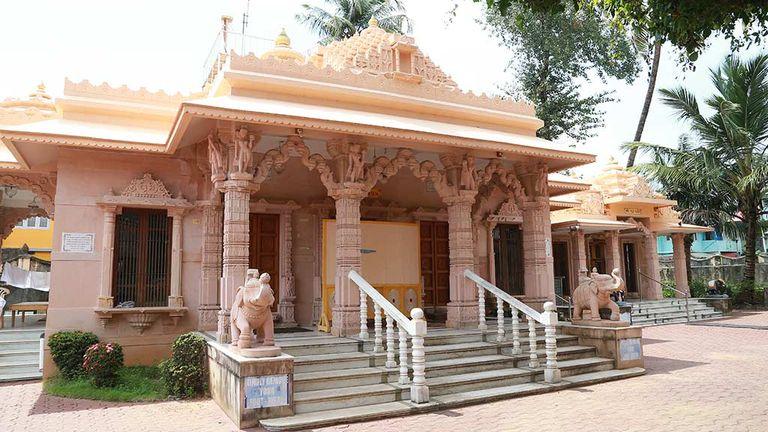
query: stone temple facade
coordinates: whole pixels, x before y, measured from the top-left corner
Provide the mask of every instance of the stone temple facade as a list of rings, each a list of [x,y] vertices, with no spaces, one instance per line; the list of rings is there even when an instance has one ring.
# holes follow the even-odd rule
[[[280,34],[273,49],[260,55],[228,50],[225,20],[224,48],[215,54],[203,91],[184,95],[66,81],[62,95],[54,99],[41,88],[27,99],[0,102],[0,184],[34,192],[34,204],[2,208],[3,231],[29,215],[43,214],[56,218],[47,335],[63,329],[87,329],[124,345],[127,363],[152,363],[165,356],[174,337],[190,330],[215,331],[220,341],[228,340],[229,306],[249,267],[271,274],[276,298],[273,313],[278,327],[295,326],[314,327],[341,336],[357,334],[360,322],[359,290],[346,275],[355,269],[402,311],[422,307],[429,321],[455,328],[478,326],[478,290],[463,274],[469,268],[539,311],[557,292],[565,297],[587,267],[623,268],[630,292],[647,299],[661,296],[659,286],[639,273],[659,278],[654,236],[672,234],[681,253],[681,233],[705,229],[680,224],[671,202],[653,193],[643,179],[610,164],[592,184],[555,173],[594,162],[596,156],[535,137],[542,123],[529,103],[464,92],[407,36],[389,34],[373,23],[359,35],[320,48],[308,58],[291,48],[287,35]],[[52,374],[52,362],[47,360],[45,374]],[[683,271],[677,285],[685,287]]]

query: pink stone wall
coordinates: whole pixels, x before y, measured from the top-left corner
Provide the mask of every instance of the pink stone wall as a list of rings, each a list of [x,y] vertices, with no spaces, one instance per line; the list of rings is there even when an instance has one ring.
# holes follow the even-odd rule
[[[58,169],[54,236],[53,244],[50,303],[46,329],[47,336],[61,330],[83,330],[95,332],[102,340],[121,343],[124,347],[127,364],[152,364],[167,356],[170,344],[176,335],[196,329],[200,279],[201,239],[201,213],[197,209],[184,214],[182,226],[182,294],[189,311],[174,327],[167,318],[159,319],[141,335],[127,324],[124,317],[113,318],[104,329],[95,312],[101,281],[101,248],[103,237],[103,211],[95,203],[113,189],[118,195],[130,181],[148,172],[164,183],[174,197],[179,191],[191,203],[197,199],[199,181],[203,178],[192,160],[179,157],[152,156],[121,153],[60,149]],[[95,233],[94,253],[60,253],[63,232],[76,232]],[[51,375],[55,370],[51,361],[46,361],[45,376]]]

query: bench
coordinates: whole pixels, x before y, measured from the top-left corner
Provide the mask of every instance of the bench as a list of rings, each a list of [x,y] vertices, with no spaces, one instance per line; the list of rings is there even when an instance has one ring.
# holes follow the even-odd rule
[[[39,313],[43,313],[47,314],[48,302],[21,302],[9,306],[8,309],[11,313],[11,326],[14,327],[15,325],[16,315],[19,311],[21,314],[21,320],[23,324],[25,321],[25,314],[28,312]]]

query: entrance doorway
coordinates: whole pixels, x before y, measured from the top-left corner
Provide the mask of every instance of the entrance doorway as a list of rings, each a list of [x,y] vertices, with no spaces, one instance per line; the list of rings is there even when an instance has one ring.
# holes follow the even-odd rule
[[[271,277],[270,285],[273,289],[275,300],[271,310],[276,311],[279,298],[279,222],[280,215],[275,214],[263,214],[251,213],[249,231],[250,238],[249,259],[249,268],[253,268],[258,269],[260,273],[268,273]]]
[[[597,273],[606,274],[607,272],[605,268],[605,241],[596,239],[589,242],[589,265],[588,269],[590,272],[595,268],[597,269]]]
[[[636,266],[636,251],[634,243],[623,243],[623,262],[625,273],[625,282],[627,289],[627,293],[638,293]]]
[[[496,286],[506,292],[513,295],[524,295],[523,262],[522,234],[518,225],[500,224],[494,228],[493,233]]]
[[[449,300],[450,261],[449,256],[448,223],[440,221],[420,221],[420,266],[423,289],[423,302],[424,310],[430,320],[443,321],[446,314],[445,307]]]
[[[553,244],[553,260],[555,283],[555,290],[558,295],[562,296],[566,296],[570,295],[569,272],[569,267],[568,242],[556,241]]]

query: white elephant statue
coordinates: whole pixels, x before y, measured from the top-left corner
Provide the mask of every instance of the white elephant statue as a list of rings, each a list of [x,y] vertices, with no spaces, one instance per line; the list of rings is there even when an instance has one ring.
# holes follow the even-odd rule
[[[592,273],[587,277],[581,278],[579,286],[574,291],[572,297],[574,305],[573,319],[578,320],[583,319],[583,310],[590,309],[591,320],[600,320],[599,308],[609,308],[611,312],[610,320],[614,321],[618,321],[620,317],[620,313],[618,305],[611,299],[610,294],[623,286],[623,281],[619,274],[619,269],[615,268],[610,275],[600,274],[593,268]]]

